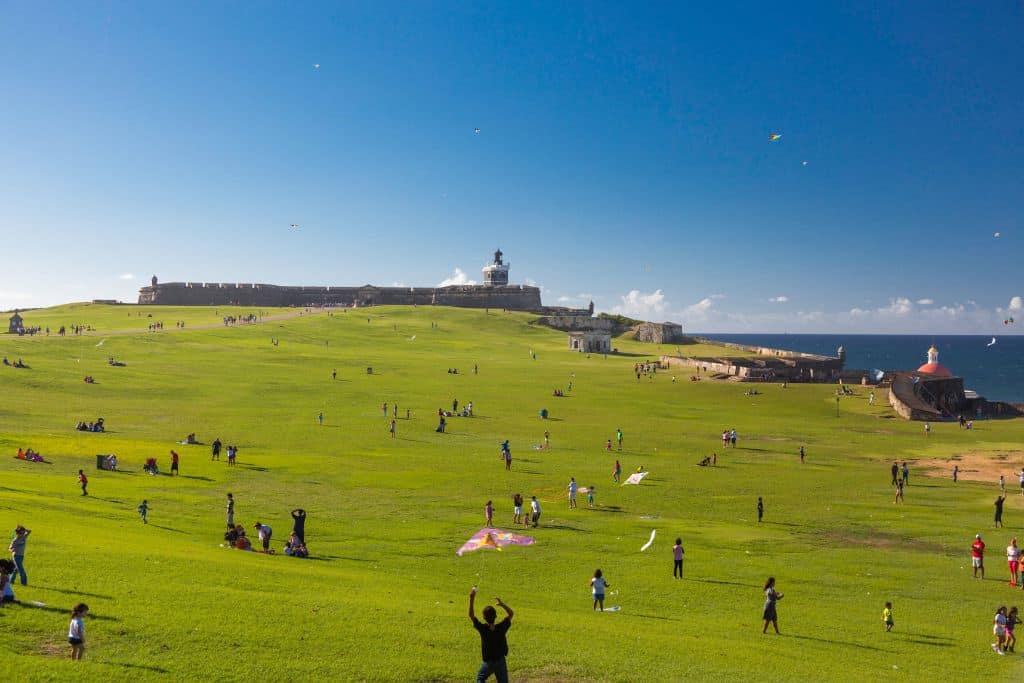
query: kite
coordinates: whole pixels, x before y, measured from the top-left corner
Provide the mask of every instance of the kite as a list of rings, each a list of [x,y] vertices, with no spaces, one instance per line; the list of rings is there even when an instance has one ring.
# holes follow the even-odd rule
[[[106,340],[107,339],[103,338],[96,344],[96,348],[102,347]]]
[[[994,235],[995,238],[999,238],[1001,235],[1001,233],[999,232],[995,232]]]
[[[996,344],[997,343],[997,339],[994,337],[993,337],[990,342],[986,345],[986,347],[990,347]]]
[[[1004,325],[1008,325],[1016,323],[1013,317],[1009,317],[1003,321]]]
[[[301,227],[297,224],[290,224],[290,228],[293,230],[299,230],[300,228]]]
[[[802,165],[805,166],[809,165],[808,164],[808,161],[804,160],[806,161],[802,161]]]
[[[319,70],[321,65],[318,63],[317,63],[313,65],[313,66],[315,70]]]
[[[455,552],[458,556],[483,548],[491,548],[501,551],[502,546],[511,545],[531,545],[535,543],[534,538],[513,533],[494,528],[483,528],[475,534]]]
[[[414,335],[409,338],[409,341],[415,341],[416,337],[416,335]]]
[[[876,382],[880,382],[884,378],[885,372],[879,369],[874,369],[870,371],[872,377]]]
[[[647,476],[649,472],[646,471],[642,472],[638,472],[630,475],[627,480],[622,483],[623,486],[630,484],[637,485]]]
[[[774,133],[769,135],[769,141],[772,142],[777,140],[781,138],[783,136],[780,134],[774,134]]]
[[[653,543],[655,539],[656,530],[652,530],[650,537],[646,544],[643,545],[640,550],[642,552],[646,551]]]
[[[480,134],[481,130],[478,126],[477,128],[474,128],[474,133],[476,134]]]

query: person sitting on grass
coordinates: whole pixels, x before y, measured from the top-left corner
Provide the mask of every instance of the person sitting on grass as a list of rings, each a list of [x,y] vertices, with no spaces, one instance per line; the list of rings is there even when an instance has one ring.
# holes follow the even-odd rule
[[[5,559],[0,559],[0,608],[9,602],[16,602],[11,585],[15,570],[15,566],[13,561]]]
[[[239,550],[253,551],[251,543],[247,537],[246,537],[244,529],[239,529],[237,532],[237,537],[235,541],[234,547]]]

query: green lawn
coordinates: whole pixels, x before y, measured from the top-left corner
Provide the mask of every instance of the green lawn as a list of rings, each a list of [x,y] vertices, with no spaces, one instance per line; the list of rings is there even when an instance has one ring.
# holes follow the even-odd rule
[[[989,648],[992,615],[999,604],[1024,604],[1024,594],[1007,587],[1002,549],[1022,528],[1024,497],[1009,497],[1004,532],[990,529],[996,485],[924,477],[912,461],[970,452],[1006,455],[1007,480],[1016,488],[1024,421],[981,422],[972,433],[941,423],[926,440],[920,425],[896,419],[881,393],[873,408],[862,390],[835,409],[834,387],[821,385],[759,386],[762,396],[746,397],[743,383],[690,382],[682,369],[636,382],[633,363],[657,356],[658,347],[616,339],[623,356],[589,356],[568,351],[565,334],[528,324],[533,316],[460,309],[394,307],[309,315],[232,328],[187,329],[218,322],[230,309],[148,307],[170,332],[39,338],[0,336],[0,354],[25,360],[32,369],[0,368],[0,528],[31,527],[26,561],[31,585],[16,588],[19,600],[46,603],[0,609],[0,668],[13,680],[312,680],[472,680],[479,662],[479,639],[466,618],[467,590],[480,586],[479,610],[499,594],[515,611],[509,665],[513,680],[727,680],[1020,679],[1021,657],[996,657]],[[278,550],[290,531],[289,509],[306,507],[310,561],[222,549],[225,493],[236,497],[236,521],[272,525]],[[540,497],[545,512],[533,546],[455,555],[457,548],[483,525],[483,504],[495,500],[496,522],[508,530],[514,492]],[[27,312],[25,324],[89,323],[99,330],[138,329],[140,307],[86,305]],[[81,600],[91,605],[85,661],[73,664],[65,638],[70,607]],[[778,579],[781,636],[761,636],[762,585],[769,574]],[[188,432],[240,446],[238,467],[210,461],[209,446],[175,446]],[[597,566],[604,570],[620,613],[593,614],[587,584]],[[888,469],[893,457],[911,460],[911,483],[903,506],[893,505]],[[570,477],[597,488],[597,509],[567,510],[564,491]],[[970,579],[969,543],[980,530],[989,544],[989,581]],[[181,477],[150,477],[140,472],[144,458],[155,456],[166,471],[171,447],[181,453]],[[473,401],[476,418],[450,418],[448,434],[435,433],[437,408]],[[626,473],[643,464],[651,473],[641,486],[615,487],[610,474],[618,456]],[[672,580],[671,545],[678,535],[686,547],[685,581]],[[398,439],[390,439],[380,405],[399,403]],[[95,453],[117,453],[124,473],[96,471]],[[42,451],[53,465],[12,460],[19,445]],[[75,421],[105,417],[106,434],[76,433]],[[880,615],[886,599],[894,602],[895,632],[885,634]],[[508,438],[514,458],[511,474],[499,462],[498,443]],[[626,433],[622,454],[603,452],[618,426]],[[721,451],[720,432],[734,426],[740,448]],[[90,497],[80,497],[75,475],[80,467],[90,475]],[[150,503],[150,525],[142,525],[135,510],[142,498]],[[719,455],[717,468],[694,466],[714,449]],[[756,496],[765,497],[766,522],[756,524]],[[551,396],[572,379],[575,388],[566,399]],[[638,552],[654,528],[659,535],[651,551]],[[551,450],[532,449],[551,430]],[[128,364],[110,368],[109,355]]]

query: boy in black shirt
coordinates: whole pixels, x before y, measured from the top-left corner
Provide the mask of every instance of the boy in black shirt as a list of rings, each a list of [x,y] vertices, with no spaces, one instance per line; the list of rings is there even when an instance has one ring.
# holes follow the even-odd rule
[[[506,634],[511,625],[513,611],[499,598],[495,598],[496,602],[506,613],[506,617],[500,622],[496,624],[496,609],[492,606],[486,606],[483,611],[484,622],[482,623],[475,617],[474,604],[476,592],[475,586],[471,591],[469,597],[469,616],[475,628],[479,633],[481,638],[482,662],[477,675],[477,683],[484,683],[493,673],[498,683],[508,683],[508,674],[505,659],[508,653]]]

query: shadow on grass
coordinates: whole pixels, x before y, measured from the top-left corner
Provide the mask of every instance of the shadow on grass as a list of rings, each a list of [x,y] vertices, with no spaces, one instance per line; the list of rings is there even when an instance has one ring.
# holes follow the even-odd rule
[[[70,606],[53,606],[41,603],[26,602],[22,601],[14,604],[25,609],[42,611],[70,615]],[[111,621],[118,622],[120,619],[116,617],[93,613],[90,609],[88,616],[88,620]],[[79,593],[79,595],[89,595],[85,593]]]
[[[592,508],[586,508],[601,512],[620,513],[625,513],[626,511],[619,506],[599,506]]]
[[[537,471],[525,469],[519,469],[517,468],[513,470],[518,473],[523,473],[533,475],[538,475],[543,473]]]
[[[842,641],[833,639],[821,638],[811,636],[799,635],[784,633],[782,636],[796,639],[814,641],[829,644],[843,645],[863,649],[884,652],[887,650],[873,646],[847,641]]]
[[[687,580],[703,583],[722,585],[738,586],[748,588],[762,588],[761,584],[746,583],[733,581],[710,579],[702,579],[694,578]]]
[[[185,531],[173,528],[155,524],[149,524],[148,526],[160,529],[182,534],[186,533]]]
[[[113,600],[113,596],[85,592],[81,591],[73,591],[65,589],[45,586],[46,585],[31,584],[31,588],[37,588],[43,590],[52,591],[69,595],[93,597],[98,599]]]
[[[189,475],[178,475],[182,478],[186,478],[187,479],[205,481],[209,482],[214,481],[212,478],[203,476]]]
[[[242,464],[241,467],[248,470],[258,471],[262,472],[266,472],[268,468],[259,466],[251,465],[246,465]]]
[[[170,673],[170,670],[159,667],[121,662],[110,662],[110,664],[130,669],[140,669],[157,673]]]
[[[588,533],[592,533],[588,530],[584,529],[567,525],[546,524],[541,528],[552,529],[567,530]]]

